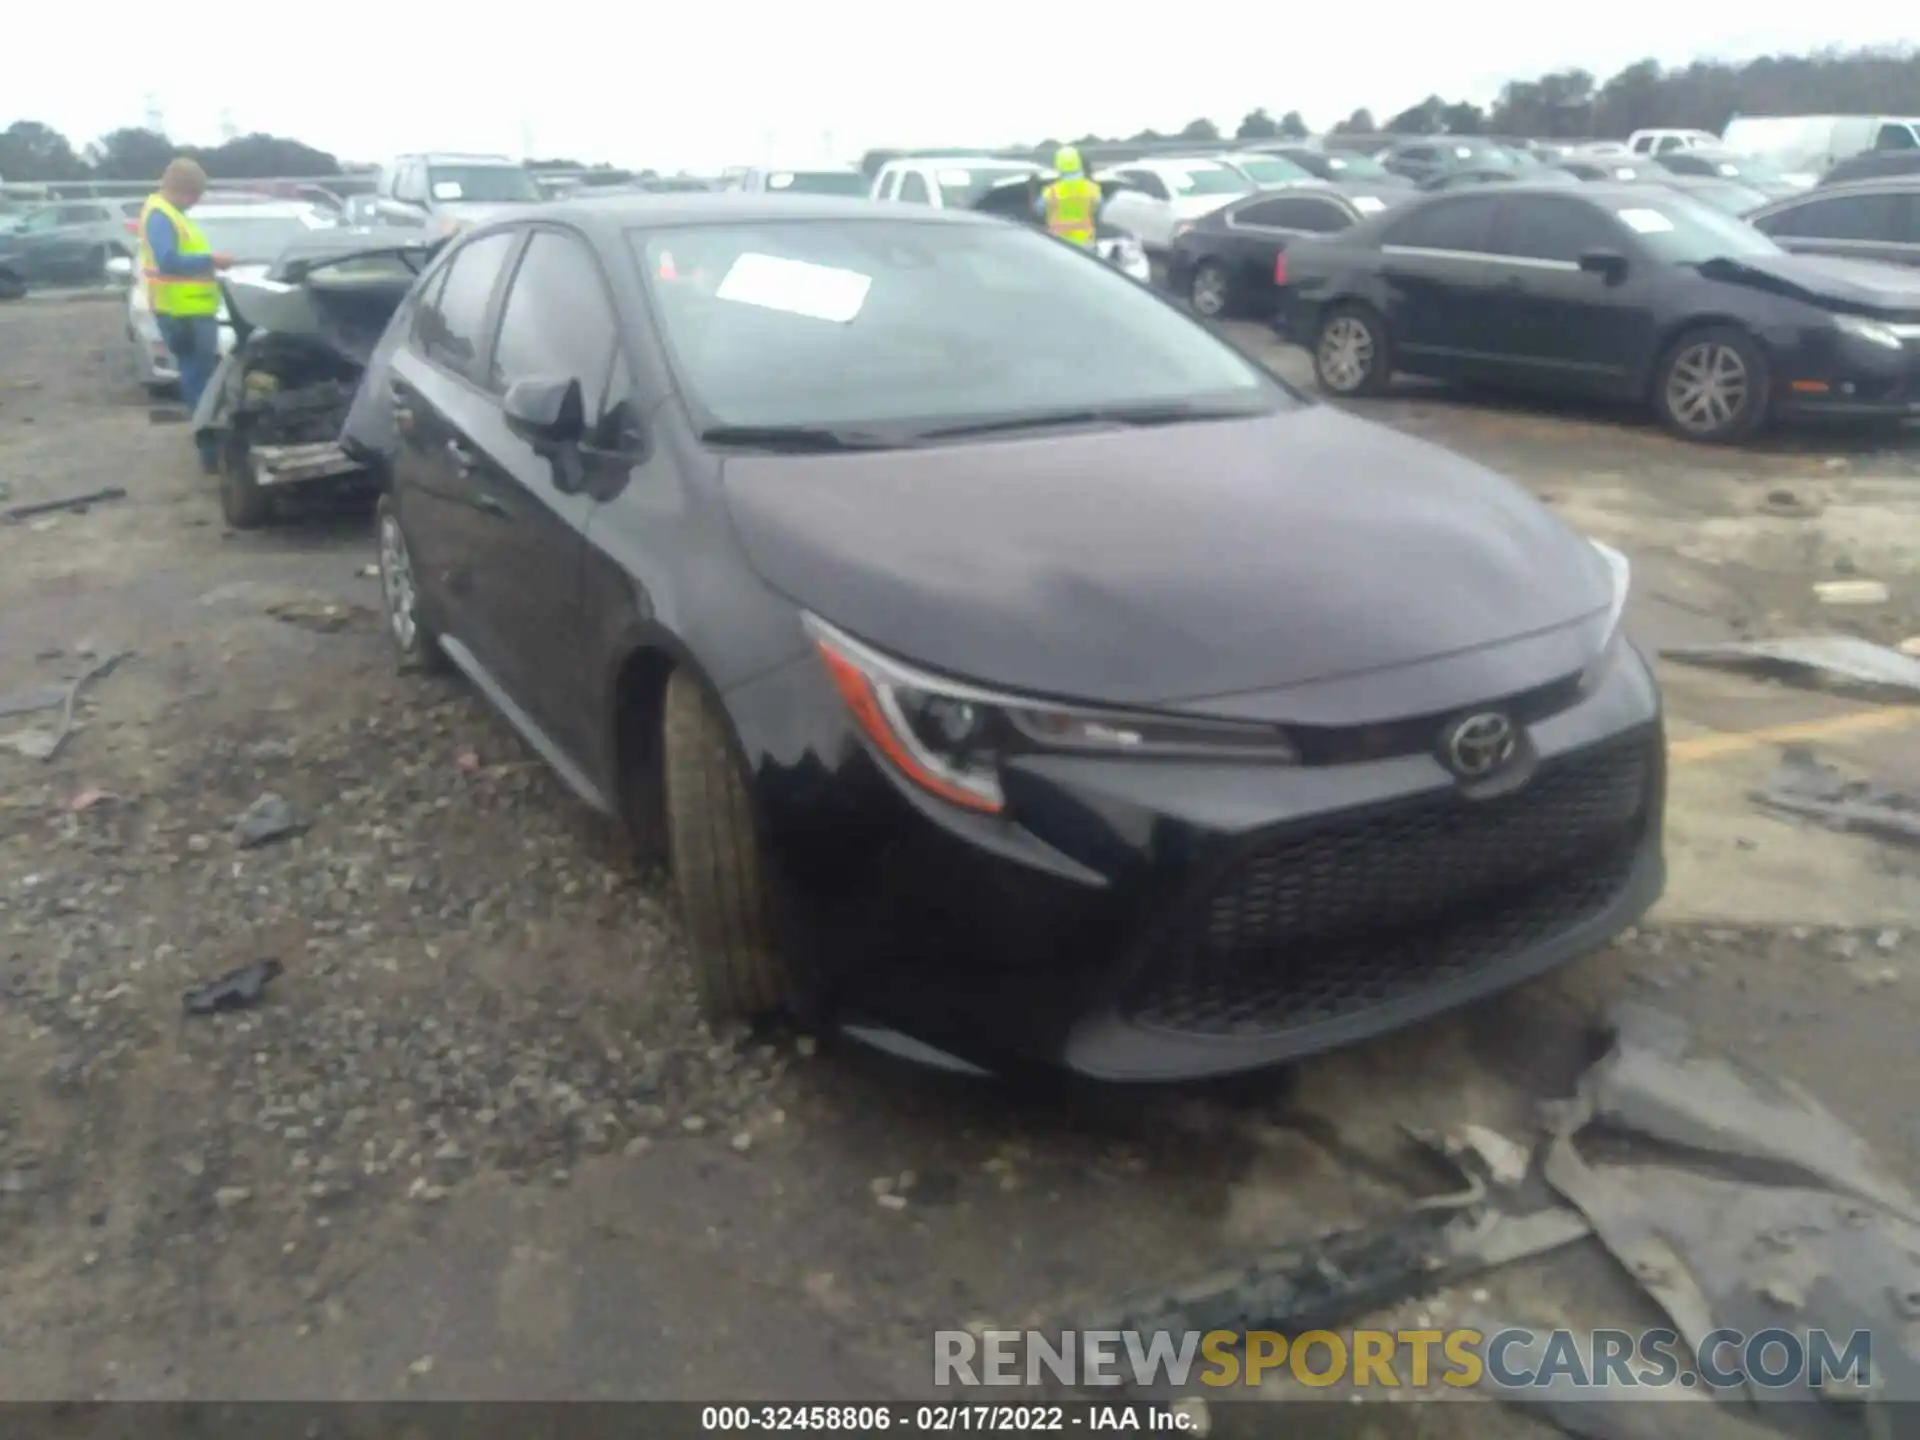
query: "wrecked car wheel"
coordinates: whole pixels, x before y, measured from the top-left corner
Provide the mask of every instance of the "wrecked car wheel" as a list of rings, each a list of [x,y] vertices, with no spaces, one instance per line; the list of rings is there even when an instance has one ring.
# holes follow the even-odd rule
[[[1345,396],[1376,396],[1385,390],[1392,374],[1390,344],[1384,319],[1371,307],[1362,305],[1340,305],[1329,312],[1321,324],[1314,347],[1314,372],[1321,388],[1333,394]]]
[[[231,528],[238,530],[254,529],[266,523],[271,516],[271,501],[259,484],[253,465],[250,445],[244,436],[236,433],[228,436],[221,450],[220,495],[223,517]]]
[[[702,1011],[713,1022],[756,1018],[778,1009],[787,998],[784,972],[775,943],[773,880],[765,863],[754,807],[723,711],[693,676],[677,671],[667,683],[663,721],[663,763],[670,864]]]
[[[1662,423],[1681,437],[1709,443],[1728,443],[1751,436],[1766,420],[1770,398],[1770,376],[1765,354],[1751,335],[1730,326],[1713,326],[1685,334],[1670,347],[1656,372],[1654,402]]]
[[[404,672],[440,673],[450,667],[437,635],[421,618],[418,588],[407,542],[391,495],[381,497],[377,507],[378,566],[389,633],[395,645],[400,669]]]

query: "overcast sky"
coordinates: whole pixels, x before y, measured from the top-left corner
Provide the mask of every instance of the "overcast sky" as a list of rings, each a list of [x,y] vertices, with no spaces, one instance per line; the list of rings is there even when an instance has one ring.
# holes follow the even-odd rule
[[[811,4],[621,6],[577,0],[470,8],[352,0],[229,7],[161,53],[182,63],[147,64],[152,48],[130,42],[152,24],[150,7],[100,0],[84,9],[96,46],[53,33],[60,7],[40,3],[9,24],[15,60],[42,38],[62,63],[7,66],[0,119],[42,119],[81,143],[159,110],[171,135],[192,144],[217,141],[224,123],[296,137],[353,160],[377,160],[394,151],[440,148],[538,153],[665,169],[818,158],[826,146],[845,159],[873,146],[1030,142],[1085,133],[1128,134],[1148,126],[1170,131],[1203,114],[1229,130],[1249,108],[1297,109],[1318,129],[1364,104],[1382,119],[1430,93],[1487,102],[1505,81],[1578,64],[1604,77],[1649,53],[1665,63],[1896,43],[1912,32],[1910,2],[1859,0],[1838,7],[1616,0],[1594,7],[1515,0],[1364,11],[1272,0],[1226,0],[1192,12],[1198,28],[1182,38],[1178,7],[1143,6],[1134,24],[1110,3],[1043,7],[998,0],[926,9],[867,0],[817,0]]]

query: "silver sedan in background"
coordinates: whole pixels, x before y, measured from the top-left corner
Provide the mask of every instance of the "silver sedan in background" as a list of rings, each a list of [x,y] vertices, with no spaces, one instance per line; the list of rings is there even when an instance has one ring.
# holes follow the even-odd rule
[[[214,251],[234,257],[234,275],[261,275],[294,238],[314,230],[334,227],[338,220],[316,206],[303,202],[248,201],[229,204],[202,203],[194,208],[193,217]],[[178,371],[158,329],[147,287],[134,262],[121,261],[111,268],[128,282],[126,333],[138,379],[151,391],[162,394],[178,384]],[[223,355],[231,348],[234,338],[224,302],[220,312],[220,348]]]

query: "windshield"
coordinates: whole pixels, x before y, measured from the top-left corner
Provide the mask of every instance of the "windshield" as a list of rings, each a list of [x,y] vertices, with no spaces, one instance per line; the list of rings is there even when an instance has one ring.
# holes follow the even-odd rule
[[[693,226],[630,235],[684,390],[704,426],[930,429],[1087,408],[1208,405],[1260,413],[1290,403],[1288,393],[1226,343],[1113,268],[1028,228],[1009,225],[945,225],[882,218]]]
[[[1234,170],[1219,166],[1180,168],[1167,168],[1160,172],[1175,196],[1204,195],[1234,195],[1248,192],[1254,187],[1247,177]]]
[[[493,165],[457,165],[432,167],[429,174],[429,192],[434,200],[444,202],[519,203],[537,203],[545,198],[532,174],[519,166],[497,164]]]
[[[1305,168],[1289,160],[1275,156],[1235,157],[1230,163],[1241,172],[1258,184],[1269,184],[1291,182],[1315,178]]]
[[[295,239],[325,227],[299,217],[196,217],[196,221],[212,250],[230,255],[240,264],[265,264],[271,262]]]
[[[970,209],[995,185],[1008,179],[1028,176],[1038,173],[1037,167],[1017,165],[940,168],[936,178],[946,208]]]
[[[1608,201],[1617,218],[1633,232],[1643,246],[1660,260],[1673,265],[1697,265],[1719,258],[1735,259],[1782,254],[1782,250],[1770,239],[1740,219],[1690,197],[1649,187],[1647,195]]]
[[[1713,156],[1711,163],[1711,171],[1720,178],[1772,184],[1784,183],[1784,174],[1769,161],[1757,157],[1741,156]]]
[[[871,187],[864,176],[856,171],[818,170],[814,171],[783,171],[770,173],[766,180],[767,190],[822,195],[866,197]]]

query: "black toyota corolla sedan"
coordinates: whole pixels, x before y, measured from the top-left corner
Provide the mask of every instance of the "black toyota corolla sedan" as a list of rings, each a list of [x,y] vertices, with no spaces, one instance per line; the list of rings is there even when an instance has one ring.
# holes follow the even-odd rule
[[[1191,1077],[1258,1068],[1407,1023],[1523,980],[1601,945],[1650,906],[1662,887],[1663,729],[1654,680],[1619,628],[1628,568],[1498,474],[1294,393],[1149,289],[1044,234],[977,215],[809,198],[712,195],[576,200],[476,228],[446,247],[395,316],[347,423],[347,444],[385,476],[378,545],[392,636],[410,666],[452,662],[590,804],[619,817],[671,867],[698,990],[713,1016],[750,1017],[785,1007],[904,1052],[993,1071],[1040,1063],[1114,1080]]]
[[[1396,372],[1499,383],[1646,403],[1667,426],[1685,438],[1707,442],[1739,441],[1778,419],[1824,417],[1920,418],[1920,277],[1883,264],[1788,253],[1759,229],[1663,185],[1594,183],[1567,190],[1516,184],[1422,199],[1346,231],[1289,246],[1286,287],[1275,325],[1313,349],[1321,388],[1345,395],[1379,392]]]

